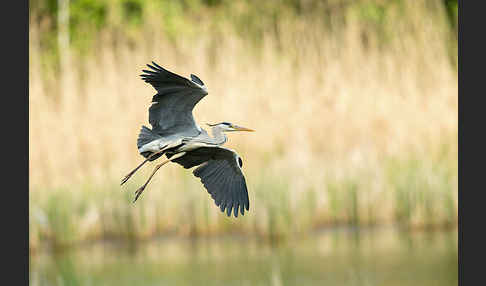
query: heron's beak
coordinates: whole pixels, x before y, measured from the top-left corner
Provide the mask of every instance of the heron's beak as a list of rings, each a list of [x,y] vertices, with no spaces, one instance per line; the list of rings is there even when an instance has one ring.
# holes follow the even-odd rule
[[[233,129],[234,127],[235,131],[243,131],[254,132],[255,130],[244,127],[236,126],[234,124]]]

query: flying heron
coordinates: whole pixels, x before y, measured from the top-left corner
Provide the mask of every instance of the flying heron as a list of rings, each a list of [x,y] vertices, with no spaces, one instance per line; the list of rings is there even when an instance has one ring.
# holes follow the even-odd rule
[[[121,186],[141,167],[148,161],[153,161],[166,154],[167,159],[157,165],[145,183],[135,192],[136,196],[133,202],[137,200],[159,168],[169,162],[175,162],[187,169],[197,166],[193,171],[194,175],[200,179],[206,189],[222,212],[226,211],[229,217],[234,209],[234,216],[238,217],[238,209],[243,216],[244,209],[249,210],[249,202],[246,182],[242,170],[242,159],[235,151],[221,146],[228,141],[225,132],[238,131],[254,131],[254,130],[226,122],[214,124],[208,124],[212,130],[212,137],[195,122],[192,111],[196,104],[208,94],[206,86],[197,76],[190,74],[191,80],[173,73],[152,62],[153,65],[146,64],[152,70],[143,70],[142,79],[153,86],[157,92],[152,99],[152,104],[149,108],[149,119],[152,129],[142,125],[137,141],[138,152],[146,159],[122,179]]]

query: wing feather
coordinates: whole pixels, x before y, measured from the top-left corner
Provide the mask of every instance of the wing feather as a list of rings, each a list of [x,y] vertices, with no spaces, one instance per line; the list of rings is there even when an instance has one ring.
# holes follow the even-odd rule
[[[228,204],[230,200],[228,198],[227,193],[223,191],[226,187],[227,182],[230,178],[227,177],[224,172],[222,172],[218,174],[218,179],[213,181],[211,180],[211,176],[210,174],[203,177],[207,178],[204,185],[208,192],[209,193],[215,193],[217,197],[218,195],[219,200],[219,204],[215,203],[221,207],[223,207],[222,212]],[[221,164],[222,167],[221,170],[224,171],[224,166]]]
[[[214,147],[203,147],[188,152],[183,156],[172,161],[188,168],[199,166],[193,172],[194,176],[198,177],[218,207],[230,217],[232,212],[236,218],[239,211],[242,216],[249,208],[249,203],[247,185],[239,163],[240,157],[232,150],[225,148],[216,146]]]
[[[241,200],[240,195],[240,193],[238,193],[234,186],[234,182],[233,181],[232,187],[233,195],[235,198],[234,209],[234,213],[233,213],[235,217],[238,217],[238,213],[240,205]]]
[[[152,100],[153,104],[149,107],[149,122],[152,126],[153,131],[162,136],[177,134],[184,136],[197,136],[200,132],[197,127],[192,112],[194,107],[202,98],[208,94],[205,86],[199,78],[191,76],[192,80],[182,77],[163,68],[154,62],[151,63],[154,65],[146,64],[151,70],[144,69],[141,78],[146,82],[150,84],[157,90],[157,94],[153,96]]]

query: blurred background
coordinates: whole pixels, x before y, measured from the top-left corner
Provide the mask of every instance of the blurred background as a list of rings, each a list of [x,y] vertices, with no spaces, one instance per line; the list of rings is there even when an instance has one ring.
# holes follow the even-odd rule
[[[29,0],[29,211],[30,285],[457,285],[457,231],[458,179],[457,162],[458,109],[457,1],[443,0],[269,0],[182,0]],[[194,114],[199,124],[227,121],[257,130],[253,133],[231,134],[226,145],[240,154],[249,190],[250,211],[236,220],[221,213],[197,178],[177,164],[164,165],[139,200],[133,205],[134,191],[144,182],[156,163],[144,167],[121,188],[119,179],[144,159],[137,152],[136,141],[141,125],[148,125],[148,108],[155,90],[138,77],[151,60],[173,72],[188,77],[191,72],[202,78],[210,93],[195,107]]]

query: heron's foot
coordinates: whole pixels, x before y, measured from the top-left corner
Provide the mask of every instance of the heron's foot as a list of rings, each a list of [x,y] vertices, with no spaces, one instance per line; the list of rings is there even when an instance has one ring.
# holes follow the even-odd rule
[[[135,195],[136,195],[134,200],[133,203],[135,203],[140,195],[141,195],[145,188],[145,185],[141,186],[138,190],[135,191]]]
[[[127,181],[128,181],[129,177],[130,179],[132,175],[148,161],[148,159],[145,160],[139,165],[125,176],[121,181],[121,185],[122,185]]]
[[[133,174],[134,173],[131,173],[127,174],[123,179],[122,177],[121,184],[119,185],[123,185],[127,180],[128,182],[128,180]]]

